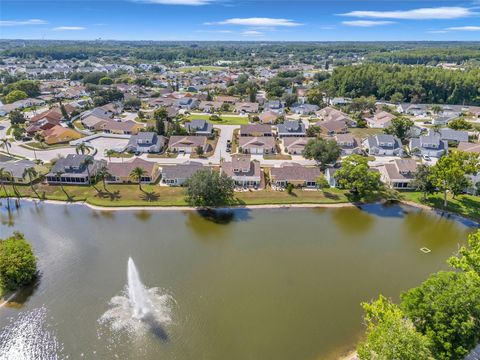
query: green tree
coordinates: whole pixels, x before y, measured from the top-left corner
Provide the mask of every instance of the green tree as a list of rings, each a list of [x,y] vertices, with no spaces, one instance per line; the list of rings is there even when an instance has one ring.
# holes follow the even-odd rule
[[[195,150],[195,151],[198,156],[202,156],[204,153],[204,148],[201,146],[197,146]]]
[[[168,121],[168,111],[164,108],[163,107],[154,111],[154,115],[153,116],[155,120],[156,124],[156,130],[158,135],[165,135],[165,122]]]
[[[12,110],[9,114],[9,118],[12,126],[16,125],[23,124],[27,121],[26,120],[23,113],[21,111],[17,110]]]
[[[412,185],[416,190],[422,192],[425,200],[426,200],[428,194],[432,194],[436,191],[436,187],[432,180],[432,169],[429,165],[421,164],[417,166],[417,169],[414,175],[414,179]]]
[[[474,272],[440,272],[431,276],[418,287],[408,291],[401,296],[401,308],[414,323],[418,331],[427,336],[433,344],[431,350],[435,358],[441,360],[451,360],[462,359],[480,340],[480,276]]]
[[[7,152],[9,156],[10,154],[10,149],[12,145],[11,146],[11,141],[7,138],[4,138],[0,139],[0,148],[5,149]]]
[[[431,178],[433,183],[444,195],[444,207],[447,208],[447,195],[449,191],[455,196],[462,192],[469,185],[469,181],[465,175],[477,173],[479,167],[478,162],[478,154],[461,152],[457,151],[452,151],[448,155],[441,157],[431,170]]]
[[[6,86],[4,90],[5,92],[3,93],[8,93],[13,91],[16,90],[21,91],[27,94],[26,98],[27,97],[34,97],[39,96],[41,92],[40,89],[40,85],[38,81],[26,80],[21,80],[10,84]]]
[[[23,235],[17,232],[15,232],[12,236],[4,240],[0,240],[0,283],[3,288],[7,290],[15,290],[32,282],[36,276],[37,271],[36,264],[36,260],[31,245],[25,240]]]
[[[320,107],[324,105],[323,96],[323,92],[320,88],[316,87],[307,91],[307,102],[314,105],[321,106]]]
[[[404,97],[402,93],[401,92],[397,92],[391,95],[393,96],[390,97],[390,101],[397,104],[402,102],[404,101]]]
[[[457,269],[465,271],[473,271],[480,275],[480,230],[475,233],[468,236],[468,246],[462,246],[459,250],[458,255],[450,258],[448,262],[451,266]]]
[[[142,104],[140,99],[136,98],[130,98],[126,100],[125,99],[124,106],[127,109],[132,109],[139,110]]]
[[[22,175],[23,179],[26,180],[27,180],[28,177],[28,183],[29,183],[32,190],[35,194],[38,198],[39,197],[38,194],[33,185],[33,181],[39,176],[38,172],[36,171],[34,167],[26,167]]]
[[[9,104],[21,100],[28,98],[28,94],[23,91],[19,90],[13,90],[4,97],[4,99],[5,103]]]
[[[131,172],[130,174],[130,178],[137,182],[138,182],[140,192],[141,191],[143,191],[142,186],[142,179],[146,172],[143,168],[139,167],[135,167]]]
[[[75,148],[76,153],[78,154],[82,154],[82,155],[86,153],[89,149],[87,145],[83,142],[81,143],[79,143]]]
[[[224,173],[219,173],[208,169],[204,169],[196,172],[186,183],[186,201],[191,206],[208,208],[231,204],[234,199],[234,181]]]
[[[429,349],[430,343],[427,337],[418,332],[412,322],[407,318],[399,307],[381,295],[378,300],[368,303],[363,303],[362,306],[365,312],[364,319],[367,328],[366,333],[366,339],[358,345],[357,350],[360,359],[365,360],[395,359],[408,360],[428,360],[433,358]]]
[[[96,176],[98,180],[102,181],[104,191],[107,192],[108,192],[106,185],[106,180],[110,178],[112,176],[108,169],[109,168],[105,165],[102,165],[97,171]]]
[[[385,129],[384,128],[385,133],[398,137],[402,142],[403,143],[406,141],[409,136],[410,131],[414,125],[413,121],[409,119],[401,117],[397,117],[399,118],[395,118],[391,121],[391,125]]]
[[[113,84],[113,80],[109,77],[103,77],[99,79],[98,84],[101,85],[111,85]]]
[[[458,118],[453,120],[448,123],[448,127],[455,130],[468,130],[472,129],[472,125],[462,118]]]
[[[380,179],[380,174],[371,170],[368,165],[368,159],[359,155],[353,154],[345,158],[342,162],[341,168],[336,171],[334,175],[339,188],[348,189],[355,193],[362,198],[371,193],[380,190],[382,185]]]
[[[328,140],[321,138],[309,140],[302,153],[303,156],[308,159],[313,159],[320,164],[321,168],[325,168],[327,164],[335,163],[341,154],[341,149],[337,142],[333,140]]]

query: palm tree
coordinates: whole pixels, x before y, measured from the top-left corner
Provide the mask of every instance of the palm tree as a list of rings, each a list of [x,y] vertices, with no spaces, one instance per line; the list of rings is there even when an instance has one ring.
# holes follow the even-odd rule
[[[25,169],[22,176],[24,180],[25,179],[28,177],[28,179],[29,183],[32,190],[35,194],[38,198],[39,197],[38,194],[33,185],[33,180],[37,178],[38,177],[38,173],[33,166]]]
[[[63,186],[63,184],[61,180],[61,178],[64,173],[63,171],[57,171],[55,174],[56,178],[57,178],[62,191],[62,193],[63,191],[66,195],[68,199],[69,196],[65,190]]]
[[[107,179],[112,176],[109,172],[107,166],[103,165],[98,169],[98,170],[96,174],[97,178],[98,179],[102,181],[105,192],[109,192],[108,191],[106,187],[106,179]]]
[[[4,168],[0,168],[0,183],[3,191],[4,191],[6,199],[7,199],[7,208],[10,209],[9,197],[5,184],[4,179],[5,181],[8,177],[8,173],[7,173]]]
[[[84,159],[83,163],[84,167],[85,165],[86,167],[88,178],[88,183],[90,186],[91,182],[90,167],[93,163],[93,158],[89,156],[88,156]]]
[[[139,185],[139,188],[142,192],[141,180],[142,178],[146,173],[144,169],[140,167],[136,167],[131,171],[130,175],[130,179],[131,178],[135,181],[137,181]]]
[[[83,143],[78,144],[75,149],[77,154],[81,154],[79,153],[83,154],[81,155],[85,154],[86,151],[87,153],[88,147],[85,143],[81,142]]]
[[[10,154],[9,148],[11,147],[11,141],[7,138],[2,138],[4,139],[0,139],[0,146],[1,148],[6,150],[8,154],[9,156]]]
[[[41,144],[41,147],[44,148],[45,144],[45,139],[40,133],[36,133],[38,134],[35,134],[34,139]]]
[[[111,163],[111,155],[112,157],[115,153],[115,151],[110,149],[106,151],[106,155],[108,158]]]

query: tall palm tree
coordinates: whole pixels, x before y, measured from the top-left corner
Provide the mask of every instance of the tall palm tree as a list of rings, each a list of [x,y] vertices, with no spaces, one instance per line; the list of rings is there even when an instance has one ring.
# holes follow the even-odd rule
[[[29,168],[25,168],[25,169],[22,176],[24,180],[28,178],[29,183],[32,190],[35,194],[38,198],[39,197],[38,194],[33,185],[33,180],[37,178],[38,177],[38,173],[33,166]]]
[[[138,182],[139,188],[142,192],[141,179],[146,173],[146,172],[143,168],[139,167],[135,167],[131,172],[130,174],[130,178],[134,179],[133,180]]]
[[[56,177],[58,178],[60,187],[61,187],[62,192],[63,192],[67,195],[67,199],[69,196],[65,190],[63,184],[61,180],[61,178],[64,173],[63,171],[57,171],[55,174]]]
[[[89,156],[87,156],[83,162],[83,165],[86,166],[87,173],[88,177],[88,183],[90,186],[91,182],[90,165],[94,164],[93,163],[93,158]]]
[[[0,183],[3,191],[7,200],[7,208],[10,209],[9,195],[5,186],[5,181],[8,177],[8,173],[6,172],[4,168],[0,168]]]
[[[1,148],[6,150],[8,154],[9,155],[10,155],[10,151],[9,149],[12,145],[11,146],[11,141],[7,138],[2,138],[4,139],[0,139],[0,146]]]
[[[106,151],[106,155],[108,158],[111,163],[111,155],[112,157],[115,153],[115,151],[111,149],[110,149]]]
[[[97,178],[98,179],[102,181],[105,192],[109,192],[108,191],[106,187],[106,179],[107,179],[112,176],[108,170],[107,166],[103,165],[98,169],[98,170],[96,174]]]
[[[81,155],[85,154],[86,151],[87,153],[88,147],[85,143],[81,142],[83,143],[78,144],[75,149],[77,154],[81,154],[79,153],[83,154]]]

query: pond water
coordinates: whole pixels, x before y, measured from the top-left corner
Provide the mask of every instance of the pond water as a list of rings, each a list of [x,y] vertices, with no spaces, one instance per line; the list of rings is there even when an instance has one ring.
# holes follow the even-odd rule
[[[189,211],[96,211],[81,205],[59,205],[22,202],[20,208],[9,213],[2,207],[0,237],[6,237],[16,230],[23,232],[34,247],[41,275],[38,281],[0,309],[0,359],[138,359],[220,360],[231,359],[335,359],[352,348],[363,332],[361,302],[371,300],[381,293],[397,300],[401,292],[420,283],[431,273],[446,268],[445,260],[463,243],[470,228],[465,224],[407,207],[370,205],[359,208],[241,209],[214,215]],[[131,256],[154,313],[155,324],[132,318],[127,288],[127,261]],[[423,247],[430,249],[430,254],[419,250]]]

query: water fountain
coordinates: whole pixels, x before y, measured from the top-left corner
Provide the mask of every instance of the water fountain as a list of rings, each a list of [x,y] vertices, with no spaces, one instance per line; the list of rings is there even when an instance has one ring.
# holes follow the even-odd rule
[[[171,309],[174,303],[174,299],[159,288],[147,288],[142,282],[138,271],[132,258],[129,257],[127,267],[127,284],[124,290],[118,295],[113,297],[110,301],[110,309],[105,312],[99,320],[100,324],[108,324],[110,328],[113,332],[124,330],[133,335],[143,335],[148,331],[152,333],[163,340],[167,340],[167,336],[164,327],[172,322],[171,315]]]

